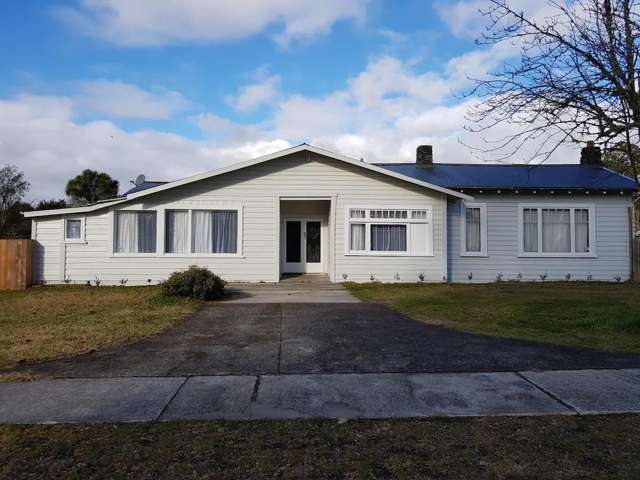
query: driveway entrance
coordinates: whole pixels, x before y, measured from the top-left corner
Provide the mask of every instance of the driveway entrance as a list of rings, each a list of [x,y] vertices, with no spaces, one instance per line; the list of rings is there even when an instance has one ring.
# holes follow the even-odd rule
[[[326,282],[290,284],[286,282],[274,285],[231,286],[235,293],[230,300],[211,304],[163,334],[124,347],[26,367],[36,374],[66,377],[151,376],[370,373],[486,372],[603,368],[640,368],[640,354],[617,354],[465,333],[443,327],[426,325],[403,316],[381,305],[356,301],[342,286]]]

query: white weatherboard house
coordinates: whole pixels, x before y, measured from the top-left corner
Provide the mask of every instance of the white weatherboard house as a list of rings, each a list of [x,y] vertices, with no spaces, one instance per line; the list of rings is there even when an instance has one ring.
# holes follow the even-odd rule
[[[121,197],[84,207],[24,213],[32,219],[32,238],[36,240],[35,280],[48,283],[100,281],[105,284],[139,285],[161,281],[192,264],[208,267],[228,281],[278,282],[284,273],[326,273],[331,281],[434,282],[491,282],[497,279],[558,280],[626,280],[630,277],[630,222],[631,194],[637,189],[634,181],[600,166],[598,147],[584,147],[581,164],[528,166],[433,164],[430,146],[419,146],[416,164],[370,164],[305,144],[279,152],[173,182],[141,182]]]

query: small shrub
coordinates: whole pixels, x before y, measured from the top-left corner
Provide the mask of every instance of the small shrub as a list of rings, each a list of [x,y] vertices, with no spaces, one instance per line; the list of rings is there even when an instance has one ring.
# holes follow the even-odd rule
[[[206,268],[204,268],[193,265],[188,270],[180,272],[174,272],[166,281],[162,283],[162,291],[164,296],[173,296],[188,297],[203,300],[210,300],[219,299],[224,296],[224,281],[219,277]]]

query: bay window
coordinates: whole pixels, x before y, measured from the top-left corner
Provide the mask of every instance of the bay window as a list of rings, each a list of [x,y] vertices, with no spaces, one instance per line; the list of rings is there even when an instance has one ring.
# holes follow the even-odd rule
[[[156,253],[156,211],[123,211],[115,211],[115,253]]]
[[[543,204],[539,205],[520,205],[520,251],[522,256],[595,256],[595,248],[593,241],[595,234],[594,205],[564,205]]]
[[[358,207],[354,208],[347,208],[346,221],[345,255],[398,255],[429,256],[433,254],[432,239],[433,235],[432,224],[432,208],[377,208]]]

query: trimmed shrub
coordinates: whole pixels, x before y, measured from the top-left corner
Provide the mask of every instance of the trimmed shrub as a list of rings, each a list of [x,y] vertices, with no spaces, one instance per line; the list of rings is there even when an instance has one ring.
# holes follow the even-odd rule
[[[222,298],[224,295],[224,281],[219,277],[206,268],[191,265],[186,271],[174,272],[166,281],[162,283],[162,293],[166,296],[173,296],[188,297],[203,300],[213,300]]]

